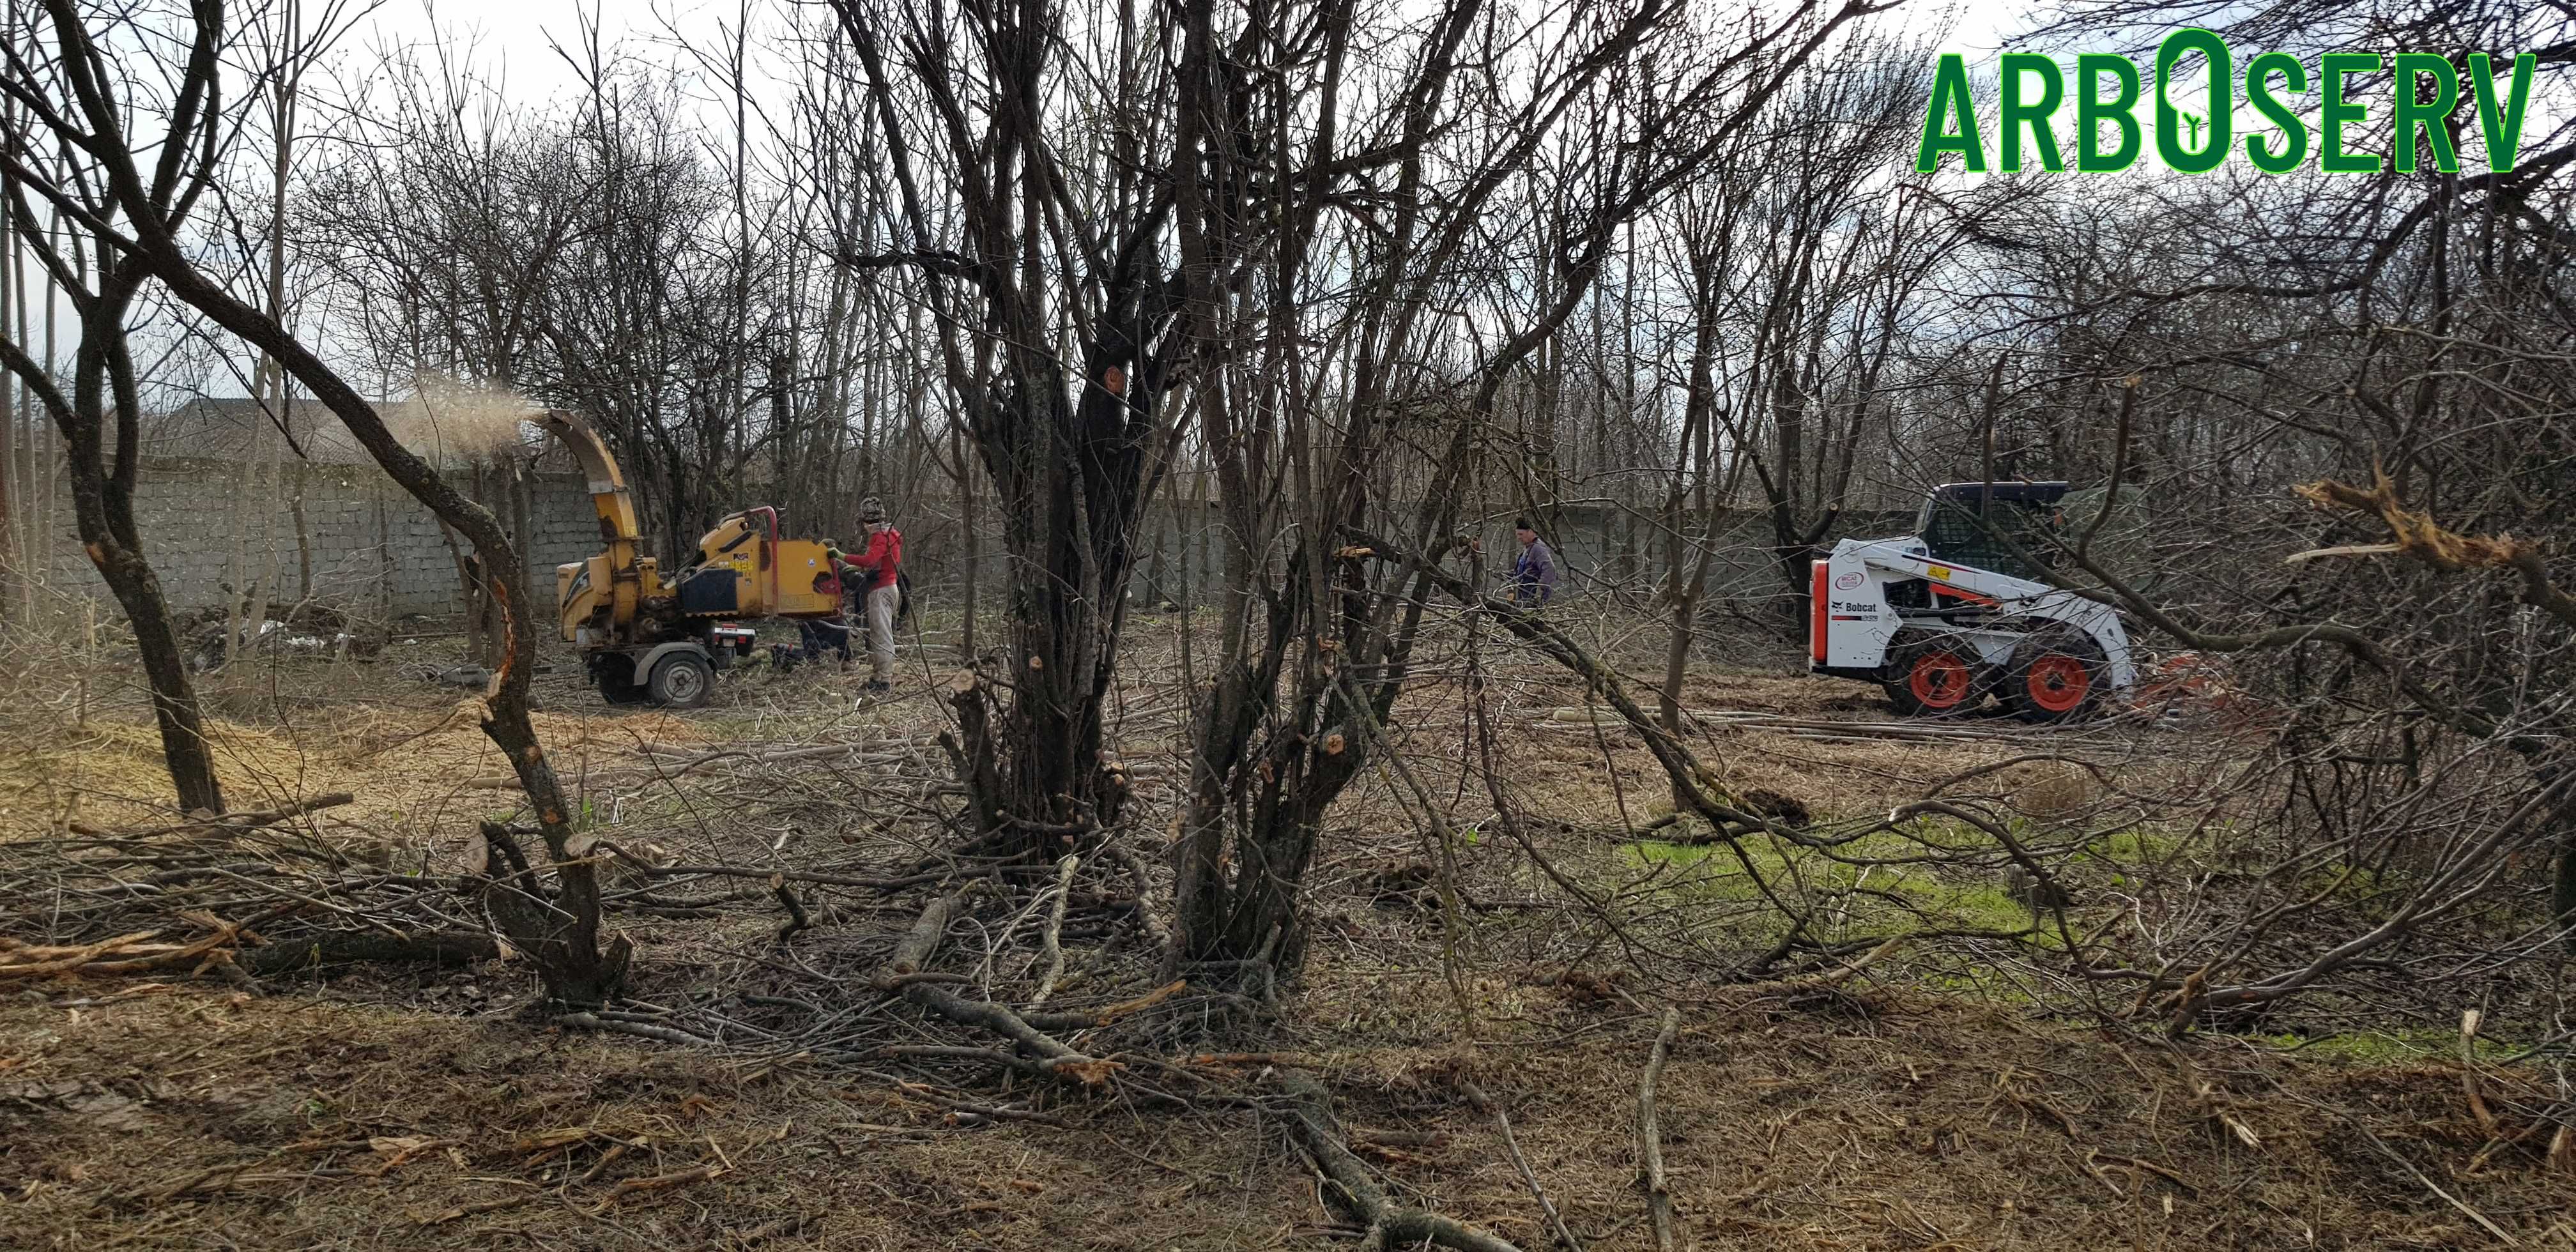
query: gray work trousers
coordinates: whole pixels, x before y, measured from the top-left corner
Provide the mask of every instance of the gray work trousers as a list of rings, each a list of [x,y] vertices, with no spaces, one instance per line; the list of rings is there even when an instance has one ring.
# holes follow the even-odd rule
[[[890,584],[869,590],[865,597],[865,615],[874,681],[890,684],[894,679],[896,615],[901,593],[897,586]]]

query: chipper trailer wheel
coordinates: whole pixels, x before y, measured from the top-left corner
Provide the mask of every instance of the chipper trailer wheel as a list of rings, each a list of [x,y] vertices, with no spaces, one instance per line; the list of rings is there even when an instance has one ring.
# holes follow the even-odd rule
[[[2002,700],[2023,721],[2037,723],[2072,722],[2088,716],[2098,707],[2107,681],[2107,663],[2101,650],[2088,635],[2058,630],[2035,633],[2016,646],[2005,668]]]
[[[648,680],[648,695],[655,705],[676,708],[697,708],[706,703],[714,682],[713,670],[707,658],[693,652],[673,651],[656,663]]]
[[[1945,717],[1972,710],[1982,702],[1986,686],[1977,653],[1963,645],[1937,637],[1901,634],[1891,646],[1884,687],[1900,715],[1923,717]]]

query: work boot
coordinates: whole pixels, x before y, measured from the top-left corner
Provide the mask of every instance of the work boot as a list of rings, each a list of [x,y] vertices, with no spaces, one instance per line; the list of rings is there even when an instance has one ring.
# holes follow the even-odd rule
[[[884,681],[872,679],[863,685],[862,691],[871,694],[884,693],[890,691],[890,684]]]

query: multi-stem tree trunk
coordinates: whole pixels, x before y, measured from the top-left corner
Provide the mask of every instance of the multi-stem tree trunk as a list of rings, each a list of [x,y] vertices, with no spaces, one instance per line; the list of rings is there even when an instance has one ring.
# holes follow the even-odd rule
[[[972,792],[986,831],[1020,831],[1014,842],[1034,852],[1116,821],[1126,795],[1125,777],[1110,766],[1101,729],[1134,565],[1132,541],[1149,489],[1151,399],[1131,400],[1123,379],[1141,354],[1112,326],[1086,348],[1089,382],[1079,400],[1068,400],[1045,359],[1022,364],[1021,375],[969,424],[999,497],[1005,553],[1016,571],[1008,602],[1011,649],[1002,660],[1010,701],[997,705],[988,686],[980,685],[956,696]]]
[[[1714,368],[1721,323],[1713,313],[1723,277],[1717,254],[1694,241],[1690,257],[1695,307],[1710,311],[1697,320],[1687,372],[1684,418],[1663,515],[1667,551],[1664,599],[1670,614],[1663,680],[1659,690],[1658,722],[1668,734],[1681,734],[1682,692],[1702,598],[1715,557],[1717,510],[1711,506],[1715,448],[1711,430],[1717,398]],[[1696,543],[1690,537],[1694,495],[1702,531]]]
[[[22,495],[18,469],[19,444],[22,440],[20,414],[27,407],[13,403],[19,388],[15,378],[0,378],[0,625],[22,616],[16,604],[17,582],[30,576],[29,566],[41,549],[31,541],[20,515],[28,500]],[[0,328],[6,328],[14,302],[7,279],[10,266],[0,262]],[[26,413],[26,455],[32,460],[35,446],[33,413]],[[19,252],[14,229],[0,229],[0,240],[6,240],[11,254]],[[9,180],[0,175],[0,204],[7,203]],[[27,625],[32,626],[32,614],[25,614]]]
[[[101,246],[96,286],[71,293],[82,335],[74,359],[72,395],[65,396],[17,338],[0,341],[0,357],[52,419],[63,440],[77,529],[86,555],[127,616],[135,638],[168,768],[181,810],[223,812],[224,805],[200,708],[158,578],[145,556],[132,505],[139,466],[140,395],[127,345],[127,315],[143,279],[138,265]],[[21,203],[16,212],[23,226],[29,216]]]
[[[1327,810],[1376,759],[1426,621],[1433,568],[1372,571],[1366,533],[1392,534],[1430,564],[1474,547],[1460,508],[1478,452],[1491,444],[1507,392],[1588,298],[1620,228],[1710,161],[1831,35],[1865,10],[1808,6],[1807,16],[1711,60],[1726,71],[1698,78],[1678,99],[1632,109],[1628,90],[1595,89],[1611,68],[1650,77],[1662,54],[1639,49],[1671,16],[1651,1],[1590,24],[1525,32],[1572,68],[1544,84],[1545,97],[1492,120],[1471,152],[1433,154],[1451,110],[1481,107],[1460,100],[1470,34],[1489,19],[1475,3],[1444,5],[1405,60],[1402,127],[1367,156],[1340,151],[1329,108],[1311,128],[1253,122],[1210,147],[1207,172],[1176,189],[1184,272],[1229,273],[1232,257],[1192,246],[1195,198],[1242,197],[1210,218],[1279,221],[1265,302],[1193,283],[1181,338],[1196,344],[1262,343],[1266,353],[1227,396],[1216,363],[1201,366],[1202,442],[1213,451],[1233,542],[1224,652],[1196,726],[1191,789],[1175,851],[1178,955],[1193,960],[1263,960],[1292,971],[1303,953],[1302,876],[1316,856]],[[1501,196],[1551,138],[1573,153],[1640,153],[1566,178],[1579,196],[1529,196],[1533,217],[1501,230],[1539,249],[1536,307],[1511,304],[1468,358],[1428,366],[1431,309],[1445,304],[1468,239],[1493,233]],[[1379,212],[1362,238],[1320,265],[1309,254],[1334,175],[1373,159],[1387,166],[1361,181]],[[1255,88],[1235,83],[1206,117],[1240,118],[1266,101]],[[1337,34],[1324,47],[1286,52],[1337,69],[1344,51]],[[1330,273],[1331,300],[1308,305],[1309,266]],[[1349,323],[1312,322],[1314,307],[1351,308]],[[1230,180],[1227,162],[1249,158],[1260,177]],[[1419,491],[1418,504],[1399,508],[1390,486]],[[1339,344],[1342,358],[1319,361],[1310,344]],[[1256,309],[1267,319],[1259,334],[1236,324]]]
[[[201,789],[213,808],[212,771],[176,768],[182,748],[203,752],[177,651],[134,535],[129,495],[136,460],[134,373],[120,332],[135,291],[147,277],[272,361],[338,417],[389,476],[473,545],[502,624],[501,658],[482,698],[482,729],[513,767],[536,815],[555,878],[550,899],[530,874],[506,874],[486,886],[486,905],[513,945],[529,956],[553,999],[572,1005],[600,1005],[621,988],[631,951],[623,937],[601,944],[601,892],[529,713],[529,688],[537,637],[516,597],[520,561],[501,524],[395,437],[373,405],[271,314],[201,271],[181,230],[187,214],[224,168],[227,118],[214,102],[235,55],[310,56],[310,47],[260,50],[233,36],[219,3],[196,4],[189,21],[148,40],[133,37],[135,16],[56,2],[46,6],[44,35],[52,54],[41,63],[15,59],[2,72],[19,99],[51,101],[51,108],[16,117],[13,152],[52,151],[87,164],[74,171],[18,165],[20,179],[48,178],[43,199],[81,208],[99,293],[82,304],[84,330],[73,401],[51,397],[77,464],[88,468],[74,495],[93,558],[130,605],[181,786]],[[101,41],[155,49],[168,79],[167,92],[137,106],[123,99],[124,81],[99,73]],[[151,112],[152,157],[145,157],[106,119],[126,118],[130,107]],[[120,437],[115,475],[104,475],[100,436],[112,384]],[[43,375],[14,341],[3,352],[11,369],[35,386]],[[23,186],[9,206],[23,229],[34,220]]]
[[[1132,539],[1175,438],[1163,409],[1181,347],[1168,340],[1179,282],[1157,261],[1171,221],[1162,172],[1115,171],[1084,237],[1105,246],[1075,244],[1062,229],[1058,202],[1067,155],[1047,93],[1084,81],[1058,28],[1062,13],[1045,0],[1004,0],[959,11],[922,0],[882,5],[834,0],[833,8],[865,75],[868,119],[882,135],[902,225],[885,251],[840,256],[854,270],[912,272],[933,318],[944,379],[991,483],[1011,579],[1007,648],[986,680],[955,698],[961,735],[956,751],[981,836],[1033,855],[1117,821],[1127,784],[1106,750],[1101,720],[1116,662],[1133,562]],[[1168,101],[1126,93],[1102,106],[1123,116],[1158,116]],[[1182,54],[1184,76],[1211,55],[1202,40]],[[1173,165],[1198,159],[1184,135]],[[980,136],[956,119],[979,116]]]
[[[961,527],[960,534],[963,547],[963,587],[961,597],[959,655],[971,661],[977,654],[977,619],[980,611],[981,553],[982,548],[979,509],[981,490],[964,451],[961,432],[952,442],[952,453],[958,467],[956,481],[960,502]]]

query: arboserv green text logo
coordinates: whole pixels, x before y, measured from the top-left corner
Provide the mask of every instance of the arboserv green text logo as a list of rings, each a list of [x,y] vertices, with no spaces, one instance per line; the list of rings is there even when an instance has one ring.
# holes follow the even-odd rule
[[[2244,66],[2241,101],[2278,128],[2278,134],[2247,133],[2241,144],[2245,158],[2263,172],[2286,173],[2314,158],[2319,170],[2368,174],[2383,168],[2379,155],[2347,149],[2346,134],[2367,124],[2371,109],[2351,96],[2350,77],[2392,69],[2393,169],[2415,173],[2421,152],[2429,152],[2431,167],[2447,174],[2461,168],[2447,120],[2461,101],[2461,73],[2446,56],[2420,53],[2396,54],[2390,67],[2377,52],[2324,54],[2315,77],[2318,129],[2315,137],[2285,97],[2311,91],[2311,73],[2295,56],[2274,51],[2256,56]],[[2211,31],[2189,27],[2166,38],[2159,47],[2154,72],[2155,151],[2166,167],[2193,174],[2214,169],[2236,151],[2237,82],[2227,44]],[[2077,171],[2116,172],[2134,165],[2143,147],[2140,124],[2133,111],[2141,93],[2141,73],[2126,55],[2094,53],[2076,57]],[[1999,61],[1997,120],[2002,172],[2024,169],[2025,129],[2041,170],[2067,169],[2052,124],[2068,93],[2057,60],[2041,54],[2004,54]],[[1918,148],[1917,171],[1933,172],[1943,153],[1957,153],[1970,173],[1990,168],[1964,59],[1951,53],[1940,60]],[[2489,170],[2502,172],[2515,165],[2536,56],[2526,51],[2513,60],[2509,82],[2501,91],[2488,53],[2471,53],[2465,63]],[[2176,64],[2196,51],[2206,62],[2205,114],[2178,107],[2172,96]],[[2117,132],[2116,144],[2102,142],[2105,125]]]

